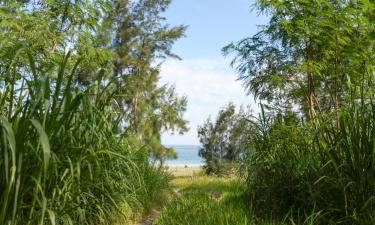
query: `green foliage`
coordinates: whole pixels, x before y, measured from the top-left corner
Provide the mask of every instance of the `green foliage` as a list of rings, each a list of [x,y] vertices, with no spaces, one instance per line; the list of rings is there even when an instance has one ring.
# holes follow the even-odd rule
[[[59,64],[58,68],[59,74],[56,81],[47,75],[42,74],[36,69],[33,57],[29,53],[30,67],[33,77],[24,76],[19,82],[4,82],[4,88],[1,93],[1,107],[4,111],[1,121],[1,144],[2,154],[0,162],[1,168],[1,206],[0,223],[5,224],[19,224],[50,223],[68,223],[75,221],[82,223],[92,224],[99,220],[108,219],[112,213],[116,213],[117,205],[122,202],[131,201],[130,194],[134,192],[132,186],[141,186],[139,174],[137,167],[133,162],[125,144],[117,138],[113,131],[118,124],[112,122],[108,105],[101,94],[93,91],[93,86],[81,91],[73,86],[71,81],[76,74],[72,71],[67,71],[68,55]],[[137,174],[133,180],[125,179],[130,174]],[[19,85],[22,85],[21,91],[17,91]],[[98,80],[98,85],[103,84]]]
[[[245,190],[246,188],[241,180],[222,178],[211,176],[198,176],[193,179],[189,178],[176,178],[174,183],[182,194],[169,206],[164,208],[159,219],[156,224],[169,225],[185,224],[194,225],[200,225],[223,224],[228,225],[232,224],[245,225],[245,224],[252,225],[313,225],[321,218],[322,214],[314,212],[308,215],[301,213],[288,213],[280,222],[271,216],[266,218],[258,218],[254,212],[262,208],[249,207],[249,203],[245,197]]]
[[[99,0],[89,1],[58,1],[54,0],[40,1],[15,1],[12,0],[0,3],[0,39],[2,51],[1,52],[0,69],[3,73],[10,65],[10,59],[15,55],[14,51],[20,47],[27,47],[38,63],[36,66],[39,70],[52,75],[56,72],[54,63],[65,55],[67,51],[76,52],[70,57],[78,58],[82,61],[78,69],[79,78],[74,78],[83,82],[83,76],[87,79],[94,80],[99,70],[111,67],[107,64],[112,61],[110,50],[101,47],[97,38],[97,31],[101,25],[100,22],[106,13],[110,11],[110,7],[104,2]],[[20,59],[12,65],[14,70],[21,73],[28,68],[28,63],[27,58]]]
[[[183,33],[183,29],[166,29],[159,14],[165,10],[170,1],[145,1],[133,2],[125,7],[132,15],[123,19],[132,19],[129,29],[139,29],[132,38],[113,46],[112,40],[121,23],[111,20],[113,16],[121,18],[115,6],[122,1],[30,1],[10,1],[0,2],[0,188],[0,224],[97,224],[128,223],[143,211],[147,211],[169,191],[169,177],[165,171],[156,169],[149,161],[150,151],[161,147],[160,138],[161,133],[168,130],[186,131],[186,121],[182,118],[186,105],[186,99],[177,96],[173,87],[159,86],[159,67],[153,66],[160,52],[169,57],[171,45]],[[130,65],[140,69],[119,76],[115,71],[118,52],[123,48],[121,52],[138,60],[127,59]],[[122,100],[138,98],[137,91],[142,94],[140,99],[141,110],[133,111],[137,118],[142,118],[137,127],[132,121],[127,103]],[[152,39],[147,39],[148,47],[135,42],[150,33]],[[160,159],[173,155],[173,150],[162,149]],[[140,78],[138,83],[131,79],[125,79],[124,76]],[[147,54],[137,56],[136,49]],[[121,92],[129,87],[130,92]]]
[[[187,121],[183,119],[183,114],[186,110],[187,101],[186,97],[177,95],[173,86],[163,85],[159,85],[160,76],[159,73],[160,68],[159,61],[167,57],[178,57],[171,53],[171,48],[173,43],[184,34],[185,26],[170,27],[164,23],[166,19],[160,15],[167,9],[171,1],[159,0],[155,1],[145,0],[131,2],[125,1],[114,1],[113,5],[115,15],[113,21],[115,34],[114,41],[114,51],[116,55],[114,62],[114,76],[118,77],[117,82],[117,91],[118,101],[122,109],[125,113],[131,128],[130,133],[146,144],[150,152],[151,157],[162,165],[166,159],[174,156],[172,149],[168,149],[161,145],[161,134],[164,132],[178,132],[182,134],[187,131]]]
[[[333,109],[337,109],[350,93],[350,84],[359,85],[365,77],[368,82],[374,69],[374,12],[375,6],[373,2],[365,0],[357,1],[332,1],[326,0],[308,1],[304,0],[292,1],[285,1],[275,0],[267,1],[259,0],[253,7],[270,17],[270,21],[254,36],[246,38],[235,44],[230,44],[223,49],[225,54],[235,53],[235,58],[232,63],[237,69],[245,85],[248,92],[254,94],[257,98],[271,102],[276,106],[282,106],[292,102],[300,105],[301,109],[313,119],[316,112],[325,112]]]
[[[310,129],[308,125],[294,124],[288,124],[286,120],[263,113],[259,120],[255,122],[259,126],[257,135],[253,137],[251,144],[251,151],[247,166],[247,178],[249,198],[256,209],[255,214],[263,217],[271,214],[281,219],[291,210],[297,212],[301,210],[309,214],[315,211],[324,212],[319,221],[323,224],[335,224],[339,222],[347,224],[371,224],[374,218],[374,167],[373,162],[374,152],[374,106],[372,102],[364,104],[355,103],[346,109],[340,112],[340,126],[339,130],[334,122],[335,114],[330,117],[321,119],[321,126],[318,130]]]
[[[313,1],[299,0],[295,1],[259,0],[255,5],[256,9],[269,16],[270,20],[258,33],[235,44],[230,44],[222,50],[227,54],[234,53],[235,57],[232,64],[238,71],[249,93],[254,94],[256,98],[266,101],[267,107],[263,107],[259,119],[251,119],[254,127],[249,135],[247,161],[242,166],[248,171],[243,174],[247,180],[249,199],[257,210],[253,211],[257,217],[268,217],[271,213],[277,220],[283,220],[286,215],[302,215],[302,219],[308,218],[318,212],[319,217],[315,224],[372,224],[374,220],[374,167],[373,163],[374,117],[373,97],[374,87],[374,18],[375,6],[373,2],[365,0],[357,1],[337,1],[321,0]]]
[[[171,175],[166,171],[162,168],[156,169],[151,165],[146,163],[145,164],[143,160],[139,167],[142,178],[143,183],[141,187],[137,191],[137,198],[141,204],[144,213],[148,213],[154,208],[160,207],[169,201],[170,195],[172,190],[170,184],[171,179]]]
[[[241,108],[237,114],[235,111],[235,106],[233,103],[229,103],[226,107],[219,111],[216,121],[212,122],[210,118],[198,129],[198,136],[202,145],[203,145],[198,154],[205,159],[205,168],[207,173],[223,174],[228,172],[235,162],[240,162],[244,155],[245,146],[248,138],[247,132],[250,132],[251,125],[247,120],[248,114]]]
[[[241,195],[243,192],[243,185],[237,181],[224,181],[217,178],[202,178],[198,177],[193,183],[182,190],[183,194],[162,211],[162,213],[157,223],[162,225],[179,224],[183,225],[186,224],[196,225],[200,224],[204,225],[215,224],[250,224],[250,214],[244,205],[244,203]]]
[[[322,173],[317,185],[324,190],[321,195],[318,204],[333,211],[341,216],[340,218],[343,222],[348,223],[370,224],[375,218],[375,184],[374,180],[375,174],[374,148],[375,134],[374,120],[375,118],[375,108],[372,98],[368,102],[356,103],[355,102],[340,112],[340,126],[338,129],[327,120],[318,132],[317,140],[315,147],[321,158],[320,160],[325,166],[321,169]]]
[[[171,224],[177,225],[178,224],[196,224],[196,225],[200,224],[204,225],[215,224],[232,224],[239,225],[248,224],[248,217],[246,217],[246,213],[243,210],[246,208],[240,206],[241,198],[234,198],[223,200],[223,202],[219,203],[213,198],[205,194],[199,193],[193,193],[191,194],[187,194],[179,199],[171,205],[169,210],[160,217],[158,224],[168,225]]]
[[[312,147],[311,135],[308,128],[301,126],[295,122],[290,123],[287,118],[291,115],[280,115],[274,116],[263,110],[259,117],[255,122],[257,129],[249,144],[250,150],[249,156],[245,165],[247,172],[246,176],[248,185],[249,197],[254,207],[258,209],[254,212],[260,216],[271,212],[276,217],[283,218],[291,209],[295,208],[310,211],[314,209],[314,205],[310,185],[319,178],[317,172],[320,165],[317,159],[318,156]],[[307,183],[312,180],[311,184]]]

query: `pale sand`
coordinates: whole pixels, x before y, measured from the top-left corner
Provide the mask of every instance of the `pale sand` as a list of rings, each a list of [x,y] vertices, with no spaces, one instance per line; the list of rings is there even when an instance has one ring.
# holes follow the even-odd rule
[[[193,166],[183,167],[169,166],[168,169],[168,171],[172,173],[173,175],[178,177],[189,176],[195,176],[199,174],[202,170],[202,167],[198,166]]]

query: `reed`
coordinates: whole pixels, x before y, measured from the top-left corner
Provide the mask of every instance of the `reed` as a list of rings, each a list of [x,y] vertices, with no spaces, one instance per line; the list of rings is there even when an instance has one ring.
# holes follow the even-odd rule
[[[147,157],[138,157],[144,153],[129,148],[125,137],[119,132],[123,115],[117,112],[115,99],[110,80],[104,78],[103,71],[99,72],[96,80],[87,86],[81,86],[76,82],[78,62],[74,63],[70,60],[70,54],[65,55],[61,61],[56,63],[57,77],[40,72],[38,65],[44,62],[35,62],[34,57],[24,49],[19,49],[12,60],[16,62],[19,55],[28,56],[29,65],[23,74],[15,74],[11,66],[1,75],[0,96],[1,115],[0,120],[0,224],[110,224],[114,215],[126,222],[143,207],[142,202],[152,201],[151,197],[140,201],[142,192],[147,187],[146,170],[153,170],[148,163]]]
[[[307,219],[318,212],[320,216],[316,219],[315,224],[372,224],[375,219],[375,166],[374,162],[375,120],[375,105],[370,97],[366,100],[351,100],[337,112],[319,116],[319,126],[314,127],[309,123],[304,124],[300,122],[288,123],[285,117],[281,119],[263,112],[258,120],[254,122],[258,126],[257,131],[249,144],[252,151],[244,166],[246,170],[248,200],[255,209],[256,217],[267,217],[272,216],[281,220],[287,215],[299,215],[299,217]],[[340,119],[338,124],[336,118]]]

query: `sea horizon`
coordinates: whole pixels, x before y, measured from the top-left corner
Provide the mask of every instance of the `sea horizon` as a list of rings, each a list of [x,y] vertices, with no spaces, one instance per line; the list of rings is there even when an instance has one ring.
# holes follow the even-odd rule
[[[166,166],[175,167],[186,167],[184,166],[191,167],[195,167],[204,165],[203,160],[203,158],[199,157],[198,153],[201,146],[199,145],[174,145],[168,144],[170,145],[163,145],[166,147],[174,147],[177,153],[177,159],[170,159],[166,160],[165,164]]]

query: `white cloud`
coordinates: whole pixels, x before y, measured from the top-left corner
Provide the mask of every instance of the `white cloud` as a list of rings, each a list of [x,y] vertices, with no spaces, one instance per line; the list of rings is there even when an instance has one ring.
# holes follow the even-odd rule
[[[197,131],[197,126],[203,123],[206,118],[210,115],[215,116],[218,110],[224,105],[231,101],[238,105],[250,105],[256,107],[252,96],[246,96],[241,81],[236,81],[237,75],[234,70],[230,68],[230,64],[228,60],[220,59],[196,59],[192,60],[182,60],[184,61],[170,60],[166,61],[162,66],[161,71],[161,84],[167,83],[175,85],[177,92],[181,95],[186,95],[188,98],[188,108],[185,117],[189,122],[190,131],[182,136],[173,136],[165,133],[162,140],[164,144],[198,144]]]

